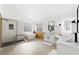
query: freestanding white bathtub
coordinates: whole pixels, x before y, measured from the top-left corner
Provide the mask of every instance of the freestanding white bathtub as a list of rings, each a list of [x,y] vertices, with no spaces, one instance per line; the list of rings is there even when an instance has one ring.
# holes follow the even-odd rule
[[[29,32],[25,32],[24,35],[25,40],[31,40],[35,39],[36,34]]]

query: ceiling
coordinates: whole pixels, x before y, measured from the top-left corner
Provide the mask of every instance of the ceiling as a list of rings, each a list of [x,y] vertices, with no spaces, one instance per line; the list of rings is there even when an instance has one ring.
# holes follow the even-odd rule
[[[29,20],[33,21],[42,20],[46,18],[55,17],[59,16],[65,13],[69,10],[76,6],[77,5],[69,4],[6,4],[8,5],[3,5],[3,15],[2,13],[3,17],[7,18],[11,18],[25,21],[25,20],[29,21]]]

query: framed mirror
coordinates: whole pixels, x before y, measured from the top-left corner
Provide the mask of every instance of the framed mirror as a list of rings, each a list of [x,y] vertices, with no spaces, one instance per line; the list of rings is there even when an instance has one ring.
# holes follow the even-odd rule
[[[55,27],[54,28],[55,22],[53,21],[48,21],[48,30],[51,31],[49,32],[54,31]]]

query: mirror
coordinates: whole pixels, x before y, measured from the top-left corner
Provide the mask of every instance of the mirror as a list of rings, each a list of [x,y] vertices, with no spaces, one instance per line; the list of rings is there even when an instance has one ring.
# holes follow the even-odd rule
[[[67,19],[64,24],[65,24],[65,29],[66,31],[70,31],[70,23]]]
[[[55,27],[54,29],[55,22],[53,21],[48,21],[48,30],[51,31],[49,32],[54,31]]]
[[[70,19],[65,19],[63,22],[62,27],[63,29],[61,30],[65,33],[71,33],[72,28]]]

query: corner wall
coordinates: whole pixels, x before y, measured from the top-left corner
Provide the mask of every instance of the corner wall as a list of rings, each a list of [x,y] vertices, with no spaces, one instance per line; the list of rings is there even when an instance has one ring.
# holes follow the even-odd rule
[[[71,9],[69,9],[64,13],[62,15],[62,21],[67,20],[77,20],[77,6],[79,5],[73,5]],[[75,24],[71,24],[72,28],[71,26],[71,33],[75,32],[76,30],[76,25]],[[62,32],[63,34],[66,33],[62,28]],[[63,24],[63,26],[64,26],[64,25]]]

